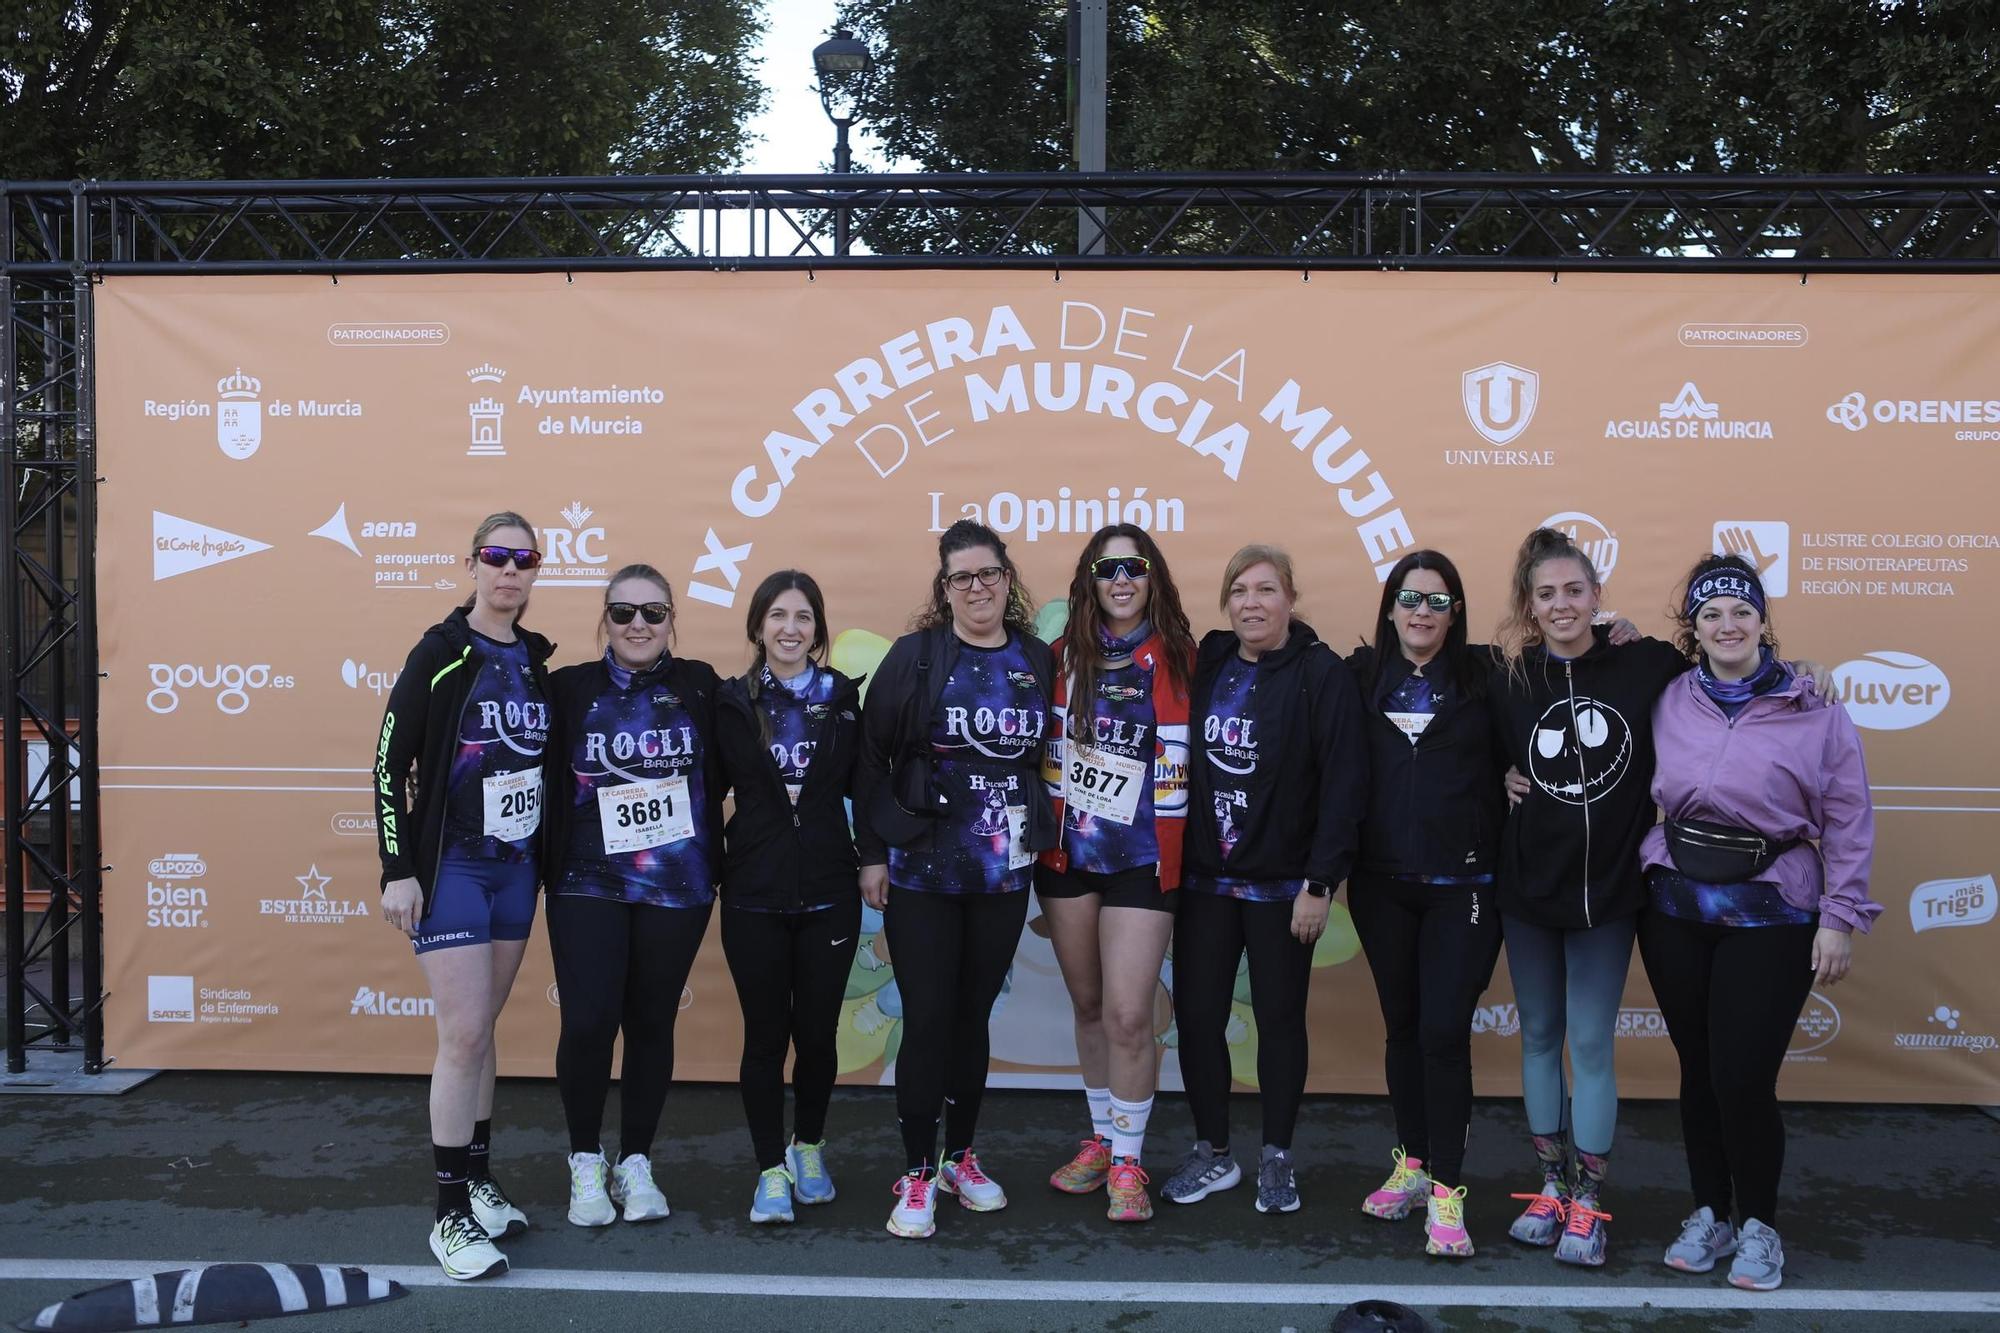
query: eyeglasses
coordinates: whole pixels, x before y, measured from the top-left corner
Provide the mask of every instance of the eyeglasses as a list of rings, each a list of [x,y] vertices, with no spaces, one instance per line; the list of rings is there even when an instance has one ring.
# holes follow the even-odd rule
[[[1096,581],[1113,582],[1121,575],[1130,580],[1136,581],[1148,578],[1150,573],[1150,561],[1146,557],[1134,555],[1100,557],[1091,563],[1091,571]]]
[[[642,615],[646,624],[655,625],[663,624],[672,612],[669,604],[662,602],[651,602],[641,605],[622,602],[613,602],[606,605],[606,614],[612,623],[619,626],[630,625],[636,615]]]
[[[500,546],[480,546],[474,553],[481,562],[497,569],[504,568],[511,560],[520,571],[534,570],[543,560],[543,554],[535,549],[511,548]]]
[[[981,587],[991,587],[999,583],[1006,574],[1006,570],[1000,566],[987,566],[974,571],[960,571],[947,575],[944,581],[954,590],[960,592],[968,591],[976,581]]]
[[[1427,604],[1432,611],[1442,614],[1450,611],[1455,604],[1455,599],[1451,594],[1443,592],[1423,593],[1413,589],[1404,588],[1397,591],[1394,596],[1397,604],[1405,608],[1413,609],[1422,604]]]

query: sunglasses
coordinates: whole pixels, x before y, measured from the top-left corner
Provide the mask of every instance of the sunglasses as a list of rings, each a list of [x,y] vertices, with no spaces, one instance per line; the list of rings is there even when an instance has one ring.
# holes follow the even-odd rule
[[[531,548],[527,549],[498,546],[481,546],[473,553],[481,562],[496,569],[504,568],[511,560],[520,571],[533,570],[539,566],[543,559],[542,553]]]
[[[1395,601],[1401,607],[1413,609],[1422,604],[1427,604],[1432,611],[1442,614],[1450,611],[1455,604],[1455,600],[1450,593],[1436,592],[1426,594],[1413,589],[1399,589],[1395,594]]]
[[[1136,581],[1148,578],[1150,573],[1150,561],[1146,557],[1135,555],[1101,557],[1093,561],[1090,567],[1096,581],[1112,582],[1122,575],[1129,580]]]
[[[629,625],[636,615],[642,615],[647,625],[658,625],[664,623],[671,614],[671,607],[665,602],[651,602],[641,605],[622,602],[613,602],[606,605],[606,614],[612,623],[620,626]]]
[[[1007,572],[1002,566],[987,566],[974,571],[959,571],[946,576],[944,582],[955,591],[964,592],[970,590],[975,581],[982,587],[991,587],[999,583]]]

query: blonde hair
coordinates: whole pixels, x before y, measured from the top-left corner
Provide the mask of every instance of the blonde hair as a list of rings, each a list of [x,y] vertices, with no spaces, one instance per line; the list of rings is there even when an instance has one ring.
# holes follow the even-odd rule
[[[1541,644],[1542,635],[1533,613],[1534,575],[1539,566],[1552,560],[1571,559],[1578,563],[1593,591],[1601,588],[1601,579],[1591,559],[1566,533],[1542,526],[1529,533],[1518,549],[1510,584],[1508,607],[1496,631],[1495,642],[1511,678],[1520,679],[1522,658],[1526,649]]]
[[[662,591],[662,598],[668,609],[666,627],[669,649],[676,642],[675,627],[677,608],[669,580],[653,566],[643,563],[632,563],[621,567],[605,584],[604,605],[597,628],[598,647],[601,654],[608,645],[609,633],[608,608],[611,601],[611,591],[618,584],[629,579],[635,579],[651,583]]]
[[[1253,543],[1239,549],[1228,561],[1222,578],[1218,608],[1227,613],[1231,588],[1239,577],[1248,569],[1260,563],[1270,563],[1277,571],[1283,588],[1289,600],[1297,601],[1292,558],[1284,549],[1273,544]]]
[[[497,511],[486,516],[475,528],[468,553],[475,556],[480,547],[486,544],[492,533],[504,528],[517,527],[530,533],[531,545],[537,544],[536,528],[524,517],[516,511]],[[476,580],[474,590],[461,604],[462,609],[470,611],[476,606]],[[514,619],[516,624],[527,609],[528,601],[524,598],[521,608],[516,612]]]

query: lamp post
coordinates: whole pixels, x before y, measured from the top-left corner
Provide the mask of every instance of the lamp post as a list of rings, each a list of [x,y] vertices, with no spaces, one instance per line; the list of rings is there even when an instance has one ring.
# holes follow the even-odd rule
[[[829,39],[814,48],[813,61],[819,80],[818,89],[823,109],[837,130],[833,170],[840,175],[851,172],[849,131],[875,65],[866,43],[856,38],[849,29],[837,28]],[[848,211],[843,206],[835,212],[835,254],[847,255],[850,243]]]

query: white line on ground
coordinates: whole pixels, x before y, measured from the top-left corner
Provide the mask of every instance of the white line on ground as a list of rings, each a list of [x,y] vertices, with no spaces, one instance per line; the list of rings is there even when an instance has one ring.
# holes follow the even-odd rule
[[[1598,1285],[1520,1286],[1439,1283],[1398,1285],[1053,1281],[1014,1279],[814,1277],[783,1273],[666,1273],[635,1271],[517,1268],[504,1277],[472,1284],[453,1282],[432,1265],[365,1266],[371,1275],[415,1287],[465,1287],[646,1294],[1001,1302],[1077,1302],[1134,1305],[1300,1305],[1340,1307],[1364,1299],[1386,1299],[1421,1308],[1503,1307],[1553,1309],[1790,1310],[1828,1312],[1906,1312],[1948,1314],[2000,1314],[2000,1291],[1942,1291],[1787,1288],[1768,1293],[1743,1292],[1722,1284],[1655,1287]],[[0,1281],[57,1280],[112,1282],[204,1264],[190,1261],[0,1260]]]

